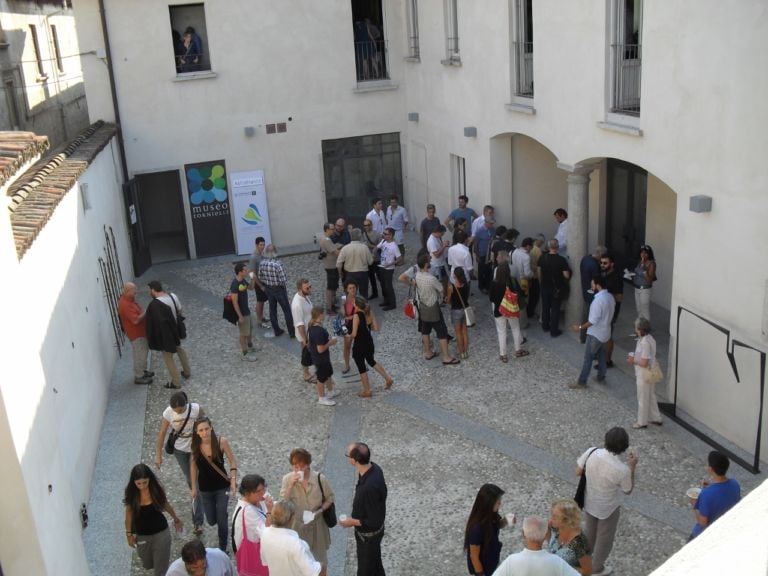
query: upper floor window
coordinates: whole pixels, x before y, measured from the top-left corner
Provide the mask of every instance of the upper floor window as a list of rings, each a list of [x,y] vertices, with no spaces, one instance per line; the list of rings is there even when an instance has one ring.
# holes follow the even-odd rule
[[[63,61],[61,53],[57,30],[56,25],[50,25],[53,46],[56,65],[59,72],[63,73],[64,71]]]
[[[407,10],[406,18],[407,22],[408,46],[408,58],[413,59],[419,59],[420,57],[418,18],[418,0],[407,0],[406,8]]]
[[[461,63],[459,44],[458,13],[458,0],[445,0],[445,18],[446,40],[446,59],[441,62],[444,64],[450,64],[457,65]]]
[[[204,8],[204,4],[190,4],[186,5],[174,5],[169,7],[175,63],[176,74],[211,70],[210,54],[208,49],[207,32]]]
[[[513,4],[512,41],[513,84],[512,88],[514,96],[532,98],[534,94],[533,67],[533,54],[534,50],[532,16],[532,0],[512,0]]]
[[[352,0],[352,11],[357,82],[383,80],[389,79],[389,75],[382,4],[382,0]]]
[[[37,26],[35,25],[29,25],[30,33],[33,45],[35,56],[38,74],[39,77],[43,78],[46,76],[44,68],[43,63],[38,35]]]
[[[640,110],[642,55],[642,0],[612,0],[612,6],[610,40],[610,74],[611,102],[610,111],[615,113],[632,116],[640,116]]]

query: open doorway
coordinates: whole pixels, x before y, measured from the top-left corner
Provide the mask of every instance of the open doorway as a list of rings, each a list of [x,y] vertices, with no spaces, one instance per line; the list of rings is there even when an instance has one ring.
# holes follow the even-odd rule
[[[184,213],[180,175],[177,170],[142,174],[134,176],[138,207],[138,218],[140,218],[144,244],[148,249],[152,264],[187,259],[189,255],[186,224]]]

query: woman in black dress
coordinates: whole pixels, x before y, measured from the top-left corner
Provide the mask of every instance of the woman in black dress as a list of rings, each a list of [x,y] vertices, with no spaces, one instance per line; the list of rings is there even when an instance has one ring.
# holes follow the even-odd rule
[[[168,500],[163,488],[150,468],[144,464],[138,464],[132,468],[129,481],[124,491],[125,521],[126,536],[129,546],[136,549],[143,566],[146,570],[153,570],[154,576],[162,576],[166,574],[170,560],[171,538],[167,520],[162,512],[166,512],[173,518],[175,527],[179,531],[184,527]]]
[[[363,390],[357,395],[363,398],[368,398],[372,396],[368,379],[366,363],[381,375],[385,380],[385,390],[390,389],[393,383],[392,379],[383,367],[374,358],[374,345],[371,330],[378,331],[379,325],[365,298],[358,295],[355,299],[355,313],[352,320],[352,329],[351,336],[353,340],[352,356],[360,374]]]

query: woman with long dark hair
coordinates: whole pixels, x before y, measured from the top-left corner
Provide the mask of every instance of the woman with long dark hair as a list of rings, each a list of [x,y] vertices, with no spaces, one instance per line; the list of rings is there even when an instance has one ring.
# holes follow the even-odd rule
[[[393,384],[393,380],[381,364],[376,362],[374,355],[375,349],[371,331],[378,331],[379,327],[378,322],[369,305],[367,300],[361,296],[356,296],[355,301],[355,310],[353,318],[351,335],[353,342],[352,356],[359,372],[363,389],[358,395],[362,398],[370,398],[372,394],[367,373],[366,363],[382,376],[385,380],[385,390],[389,390]]]
[[[457,267],[454,271],[455,281],[448,284],[445,301],[451,305],[451,317],[455,332],[457,351],[460,359],[468,359],[469,336],[466,318],[464,310],[469,304],[470,289],[463,268]]]
[[[209,525],[217,525],[218,529],[219,548],[226,553],[228,533],[227,507],[230,494],[234,494],[237,486],[237,462],[226,437],[217,437],[213,429],[209,418],[205,417],[195,421],[192,440],[191,476],[192,482],[191,492],[193,500],[200,493],[206,519]],[[229,473],[225,470],[224,455],[230,463]]]
[[[138,464],[132,468],[129,480],[124,492],[125,518],[126,535],[129,546],[136,549],[143,566],[146,570],[153,570],[154,576],[162,576],[166,574],[170,561],[171,536],[167,520],[162,512],[166,512],[173,518],[175,527],[179,532],[184,526],[167,499],[165,491],[150,468],[144,464]]]
[[[653,250],[650,246],[645,244],[640,247],[639,260],[633,275],[633,284],[635,288],[635,298],[637,317],[642,317],[650,321],[651,316],[650,311],[650,307],[651,295],[653,283],[657,280],[656,271],[656,263]]]
[[[467,565],[469,574],[490,576],[498,567],[502,545],[498,538],[499,530],[507,525],[507,520],[499,514],[502,498],[504,491],[496,485],[487,483],[480,488],[476,497],[465,529],[464,548],[467,554]]]
[[[516,357],[522,357],[530,354],[522,346],[524,336],[521,329],[519,319],[519,311],[517,317],[508,317],[501,314],[500,307],[505,295],[507,288],[517,295],[519,309],[523,310],[526,306],[524,293],[518,281],[511,273],[508,261],[508,254],[502,251],[497,254],[497,267],[490,288],[489,295],[493,308],[493,314],[499,343],[500,359],[503,363],[508,363],[507,350],[507,325],[509,324],[512,333]]]

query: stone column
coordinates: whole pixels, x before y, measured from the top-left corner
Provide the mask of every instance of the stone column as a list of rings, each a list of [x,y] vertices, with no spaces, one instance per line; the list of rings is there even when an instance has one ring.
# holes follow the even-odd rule
[[[567,177],[568,189],[568,208],[567,251],[572,273],[570,284],[571,288],[566,307],[565,322],[566,327],[580,323],[584,313],[584,303],[581,291],[581,281],[579,268],[581,260],[588,252],[587,245],[588,233],[589,175],[593,169],[592,165],[582,167],[576,166]]]

